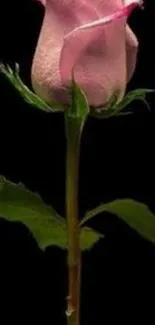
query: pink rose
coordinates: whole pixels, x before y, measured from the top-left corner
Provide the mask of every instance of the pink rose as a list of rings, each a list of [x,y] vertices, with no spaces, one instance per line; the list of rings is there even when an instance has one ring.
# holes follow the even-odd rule
[[[35,53],[32,66],[32,84],[35,92],[49,104],[52,98],[63,104],[68,104],[69,100],[68,91],[72,74],[72,70],[74,67],[74,76],[76,81],[84,91],[87,97],[90,106],[96,107],[105,105],[114,93],[118,93],[118,100],[121,100],[125,92],[127,83],[135,71],[138,43],[135,35],[127,24],[127,19],[129,15],[135,7],[143,3],[139,0],[40,0],[45,7],[45,13],[39,39]]]

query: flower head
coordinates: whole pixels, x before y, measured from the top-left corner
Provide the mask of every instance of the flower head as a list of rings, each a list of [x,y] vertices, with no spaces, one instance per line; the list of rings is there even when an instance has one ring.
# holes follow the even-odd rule
[[[73,68],[75,80],[84,91],[88,99],[89,105],[96,107],[106,104],[115,92],[118,96],[118,100],[121,100],[124,95],[127,83],[133,75],[135,69],[137,56],[138,42],[135,35],[127,24],[127,19],[134,8],[142,4],[142,0],[43,0],[39,0],[45,7],[45,13],[41,30],[33,61],[32,70],[32,82],[34,90],[46,101],[50,103],[51,97],[65,104],[69,102],[68,88],[71,82]]]

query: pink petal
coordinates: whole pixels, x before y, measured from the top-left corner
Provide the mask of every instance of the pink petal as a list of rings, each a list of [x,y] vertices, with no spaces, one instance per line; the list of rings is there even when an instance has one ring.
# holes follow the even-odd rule
[[[130,5],[132,2],[133,4],[133,2],[133,0],[123,0],[124,6]],[[138,0],[136,1],[134,1],[135,2],[139,3],[141,6],[143,1],[141,0],[140,1]]]
[[[41,4],[45,6],[46,4],[46,0],[35,0],[37,1],[41,3],[43,3]]]
[[[132,77],[135,70],[137,58],[138,46],[138,41],[135,35],[132,31],[128,25],[126,27],[126,42],[127,60],[127,80],[129,81]]]
[[[61,52],[60,61],[60,71],[63,85],[71,78],[72,70],[84,51],[88,46],[90,44],[94,41],[100,38],[100,40],[106,47],[106,43],[108,40],[108,33],[107,36],[107,41],[104,31],[106,25],[116,21],[118,18],[123,18],[128,16],[135,7],[139,1],[136,0],[131,3],[113,14],[110,15],[101,19],[99,19],[90,23],[82,25],[76,28],[65,36],[64,40],[64,44]],[[119,24],[122,24],[122,19],[121,19]],[[116,32],[116,37],[119,36]],[[103,61],[105,58],[103,54]],[[115,47],[113,50],[115,51]]]
[[[123,7],[123,0],[92,0],[87,0],[87,2],[91,3],[96,9],[100,18],[101,17],[107,16],[119,10]]]
[[[142,0],[134,0],[136,1],[130,0],[94,0],[86,0],[87,2],[92,4],[93,7],[95,7],[100,18],[106,16],[107,16],[121,9],[126,6],[133,4],[133,3],[137,3],[137,5],[142,5]]]
[[[59,60],[64,38],[66,35],[77,27],[86,22],[92,21],[98,19],[98,16],[95,9],[84,0],[72,1],[74,0],[48,0],[46,3],[46,8],[43,22],[37,46],[34,56],[32,66],[31,75],[32,85],[36,93],[40,94],[42,98],[50,103],[51,97],[53,97],[57,100],[61,101],[61,96],[63,102],[68,102],[68,94],[67,90],[63,87],[60,74],[59,67]]]

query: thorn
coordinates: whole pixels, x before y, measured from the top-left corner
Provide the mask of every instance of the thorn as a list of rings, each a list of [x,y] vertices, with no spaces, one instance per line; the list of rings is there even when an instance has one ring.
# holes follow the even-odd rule
[[[75,309],[73,307],[71,303],[71,296],[67,296],[66,298],[68,301],[68,308],[66,312],[67,317],[71,317],[71,316],[75,311]]]
[[[69,308],[66,312],[67,317],[71,317],[71,316],[75,311],[75,309]]]

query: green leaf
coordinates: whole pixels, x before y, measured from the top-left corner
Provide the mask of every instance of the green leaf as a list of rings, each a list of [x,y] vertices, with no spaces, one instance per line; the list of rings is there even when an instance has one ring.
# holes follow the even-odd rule
[[[107,212],[115,214],[124,221],[132,228],[145,238],[153,242],[155,242],[155,216],[148,207],[148,206],[142,203],[136,201],[132,199],[120,199],[104,204],[102,204],[96,208],[86,213],[85,217],[81,220],[80,226],[81,226],[86,222],[95,216],[100,213]]]
[[[45,205],[38,194],[35,194],[26,189],[21,183],[17,185],[8,181],[1,177],[0,180],[0,215],[7,218],[12,221],[20,221],[24,223],[32,232],[38,243],[41,248],[44,248],[48,245],[56,244],[63,248],[66,244],[64,236],[65,232],[64,221],[56,212],[51,206]]]
[[[72,118],[80,118],[82,119],[86,117],[89,113],[89,107],[87,99],[85,94],[78,84],[76,83],[74,79],[74,75],[72,75],[72,84],[69,91],[71,98],[71,104],[69,108],[66,111],[67,116],[71,117]]]
[[[104,235],[99,233],[100,232],[95,231],[90,228],[86,227],[82,227],[81,230],[81,238],[80,236],[81,244],[81,248],[82,250],[86,250],[91,249],[94,245],[100,238],[104,238]]]
[[[38,194],[32,192],[27,189],[21,184],[14,184],[0,176],[0,216],[6,218],[11,221],[18,221],[22,222],[30,229],[39,245],[43,249],[49,245],[56,245],[62,248],[67,248],[68,244],[67,235],[67,229],[65,219],[59,216],[57,212],[50,206],[46,205]],[[85,249],[93,245],[95,241],[99,240],[99,235],[92,230],[87,228],[83,228],[81,232],[81,249]]]
[[[41,110],[49,113],[53,112],[64,111],[64,108],[58,103],[53,101],[53,103],[51,103],[51,106],[46,103],[39,97],[26,86],[22,81],[19,75],[20,71],[19,66],[16,62],[15,67],[15,71],[14,71],[9,67],[11,66],[6,65],[0,64],[0,71],[8,80],[15,88],[26,102],[31,105]]]

